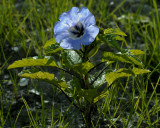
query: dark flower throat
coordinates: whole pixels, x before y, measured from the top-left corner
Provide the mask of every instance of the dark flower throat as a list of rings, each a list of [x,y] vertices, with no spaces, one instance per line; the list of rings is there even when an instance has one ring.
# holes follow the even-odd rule
[[[70,27],[69,30],[68,30],[71,36],[71,37],[75,38],[79,38],[79,37],[83,36],[83,35],[85,31],[83,24],[80,22],[79,22],[74,26]]]

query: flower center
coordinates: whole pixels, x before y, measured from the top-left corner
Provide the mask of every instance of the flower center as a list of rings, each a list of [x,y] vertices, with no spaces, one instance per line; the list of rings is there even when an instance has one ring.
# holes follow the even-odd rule
[[[68,30],[72,38],[74,39],[82,37],[85,31],[83,24],[80,22],[79,22],[74,26],[70,27]]]

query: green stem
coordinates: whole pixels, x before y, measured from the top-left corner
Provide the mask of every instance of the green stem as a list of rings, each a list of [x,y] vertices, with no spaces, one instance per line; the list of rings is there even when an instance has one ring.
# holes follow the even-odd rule
[[[86,103],[85,105],[85,109],[84,116],[87,127],[88,128],[92,127],[91,126],[91,114],[93,105],[91,101],[90,103],[87,99],[85,99]],[[89,81],[89,75],[88,72],[85,76],[84,81],[85,79],[85,89],[88,90],[90,86]]]
[[[68,95],[60,88],[57,86],[56,85],[57,88],[61,90],[61,91],[71,103],[73,103],[74,106],[83,113],[84,113],[84,110],[80,108],[80,107],[76,105],[74,101],[72,101]]]
[[[85,105],[84,112],[82,113],[84,117],[84,120],[86,124],[87,128],[90,128],[91,126],[91,114],[93,106],[92,102],[89,102],[86,98],[85,101]],[[85,76],[81,76],[83,80],[84,85],[84,89],[87,90],[90,88],[89,78],[89,74],[88,72]],[[89,60],[88,57],[86,57],[89,47],[85,46],[83,46],[83,48],[81,52],[82,54],[82,62],[85,62]]]
[[[91,126],[91,116],[92,108],[92,104],[88,101],[86,101],[86,103],[84,115],[85,120],[87,127],[88,128],[92,127]]]

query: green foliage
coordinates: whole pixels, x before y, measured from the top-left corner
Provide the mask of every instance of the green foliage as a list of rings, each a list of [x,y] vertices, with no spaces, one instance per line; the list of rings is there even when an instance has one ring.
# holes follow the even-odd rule
[[[118,41],[121,41],[125,43],[128,48],[128,46],[126,42],[124,37],[127,36],[125,33],[118,28],[112,29],[114,28],[110,28],[106,29],[100,28],[100,32],[97,38],[97,41],[100,43],[106,43],[110,46],[115,48],[119,51],[123,52],[123,50]]]
[[[98,88],[102,86],[101,85],[105,84],[106,82],[105,76],[106,72],[104,72],[97,78],[98,79],[94,81],[93,86],[94,88]],[[95,73],[97,74],[94,74],[94,76],[90,76],[92,80],[93,79],[95,78],[95,76],[99,73]]]
[[[90,58],[95,55],[98,51],[99,49],[99,45],[98,44],[90,50],[87,54],[86,57]]]
[[[94,67],[95,66],[91,63],[87,61],[87,62],[82,63],[74,65],[71,66],[71,70],[72,69],[81,75],[83,74],[85,76],[88,72],[88,71]]]
[[[109,86],[110,85],[116,80],[120,78],[125,77],[133,76],[146,73],[147,73],[151,72],[148,70],[136,68],[130,69],[129,69],[124,68],[120,69],[116,71],[108,73],[107,73],[105,77],[107,82],[108,82]]]
[[[98,96],[94,98],[94,103],[95,103],[102,99],[103,98],[105,98],[108,94],[109,96],[109,91],[107,90],[106,92],[105,90],[101,92]]]
[[[104,29],[104,34],[116,35],[123,36],[127,36],[125,33],[118,28],[112,29],[114,28],[107,28],[109,29]]]
[[[23,77],[33,79],[41,80],[52,84],[64,91],[68,86],[64,83],[66,82],[56,80],[54,77],[54,74],[51,74],[47,72],[43,72],[39,71],[41,72],[31,73],[33,74],[27,73],[25,73],[20,76]]]
[[[105,29],[100,29],[101,33],[95,42],[94,41],[95,45],[83,46],[82,44],[82,49],[78,51],[70,50],[64,50],[58,46],[54,40],[52,39],[47,42],[46,43],[43,48],[48,49],[47,53],[53,53],[60,52],[59,57],[61,64],[61,68],[58,66],[53,57],[35,57],[16,61],[7,68],[9,69],[30,66],[48,66],[55,67],[62,71],[71,75],[73,79],[68,82],[66,81],[59,81],[54,78],[54,74],[51,74],[47,72],[43,72],[39,71],[35,68],[34,70],[26,71],[21,72],[21,77],[40,80],[47,82],[52,84],[62,91],[69,100],[74,103],[70,98],[71,97],[76,101],[77,105],[73,104],[79,109],[83,108],[83,104],[90,105],[87,107],[85,107],[85,110],[81,110],[87,119],[91,112],[89,112],[91,108],[88,108],[92,104],[96,103],[100,100],[106,97],[110,94],[109,89],[108,91],[106,87],[103,91],[98,91],[102,84],[107,82],[109,86],[108,87],[112,85],[112,83],[119,79],[119,78],[133,76],[146,73],[150,71],[143,69],[139,69],[134,67],[136,65],[143,67],[143,65],[138,56],[144,54],[144,52],[140,50],[128,50],[122,49],[119,45],[117,41],[125,41],[124,36],[127,35],[118,28],[114,29],[109,29],[103,30]],[[107,64],[97,75],[93,80],[89,80],[90,78],[90,71],[94,70],[96,67],[90,59],[98,52],[99,48],[105,40],[114,47],[121,52],[116,53],[110,52],[103,52],[102,60],[99,64],[107,62]],[[122,68],[116,71],[108,70],[104,75],[104,72],[109,64],[110,65],[115,62],[120,63],[118,62],[127,63],[135,68],[132,69]],[[103,76],[105,75],[105,79]],[[98,80],[98,84],[96,83]]]
[[[47,41],[43,47],[44,49],[50,46],[51,46],[51,45],[56,43],[55,39],[51,39]]]
[[[91,103],[93,102],[94,96],[95,98],[98,94],[97,95],[97,90],[95,89],[90,89],[86,90],[83,89],[79,90],[78,91],[78,95],[80,95],[80,97],[83,97]]]
[[[45,50],[45,52],[43,53],[47,54],[56,53],[63,50],[64,49],[60,47],[58,43],[56,43],[55,39],[51,39],[47,41],[43,47]]]
[[[45,57],[41,59],[38,57],[34,57],[32,58],[24,59],[16,61],[7,68],[9,69],[22,67],[33,66],[47,66],[58,67],[59,68],[57,64],[54,60],[53,57]]]
[[[142,66],[144,65],[140,62],[139,62],[137,58],[131,56],[125,55],[127,54],[120,53],[116,54],[112,52],[104,52],[102,60],[102,62],[109,61],[117,61],[127,63],[133,64],[141,66]]]
[[[8,67],[8,69],[31,66],[51,66],[60,69],[57,63],[61,63],[61,71],[60,75],[68,76],[70,73],[71,81],[67,82],[68,79],[61,79],[65,81],[59,81],[53,77],[55,75],[45,72],[38,72],[39,68],[35,67],[28,71],[22,71],[22,77],[41,80],[48,82],[58,87],[68,95],[71,100],[71,106],[81,100],[80,104],[82,109],[85,107],[84,100],[88,101],[91,103],[96,103],[98,110],[99,118],[96,123],[96,125],[93,119],[93,124],[95,128],[101,127],[102,122],[112,127],[118,127],[115,122],[122,123],[123,127],[159,127],[159,113],[160,109],[159,104],[159,93],[156,91],[159,84],[160,77],[159,76],[160,71],[159,69],[160,59],[159,49],[160,45],[159,40],[160,27],[159,14],[159,9],[156,0],[148,1],[151,6],[151,11],[146,15],[140,14],[145,0],[142,0],[137,9],[136,13],[128,13],[123,6],[126,0],[122,0],[118,6],[113,9],[109,1],[103,0],[97,2],[92,0],[88,1],[84,0],[78,1],[74,0],[72,1],[66,0],[65,2],[62,0],[42,0],[22,1],[24,2],[21,7],[21,3],[16,5],[16,1],[8,0],[10,1],[2,0],[0,3],[0,24],[0,33],[2,38],[0,40],[0,57],[2,60],[0,63],[0,73],[6,72],[5,69],[12,58],[13,54],[4,53],[7,48],[6,45],[11,44],[11,46],[20,46],[24,51],[27,58],[32,52],[32,50],[39,55],[43,54],[51,56],[56,54],[60,57],[58,62],[48,58],[43,57],[22,59],[23,60],[16,61]],[[100,28],[100,32],[94,43],[98,44],[85,55],[91,60],[84,63],[82,54],[78,51],[64,50],[55,41],[53,37],[53,28],[55,23],[58,19],[59,15],[74,6],[80,6],[82,5],[88,7],[95,15],[98,27],[103,27],[108,29]],[[0,99],[1,107],[0,112],[1,122],[0,127],[5,127],[8,122],[12,122],[9,127],[17,127],[16,124],[13,126],[14,122],[11,111],[13,102],[18,93],[16,92],[18,79],[15,72],[8,70],[13,83],[13,86],[15,91],[12,97],[12,102],[7,102],[8,98],[3,91],[6,87],[3,86],[6,81],[7,83],[9,79],[0,81]],[[112,65],[101,71],[98,66],[92,64],[93,60],[92,59],[101,46],[106,44],[117,50],[117,53],[107,52],[103,53],[102,62],[110,62],[117,62]],[[42,121],[33,119],[34,114],[27,104],[27,101],[23,98],[29,116],[30,122],[29,127],[44,126]],[[64,122],[66,118],[61,110],[59,118],[55,123],[52,117],[52,124],[54,122],[54,125],[59,124],[59,127],[65,127]],[[128,77],[131,76],[137,76],[130,79],[126,79],[126,82],[121,83],[119,79],[123,77]],[[102,84],[106,82],[109,84],[109,89],[105,85],[101,92],[97,91]],[[116,24],[125,29],[123,33],[119,28],[108,28]],[[90,85],[93,81],[93,83],[88,90],[82,87],[83,82]],[[149,71],[141,68],[142,67],[152,71],[147,77],[143,75],[138,76],[137,75],[145,73],[149,73]],[[86,82],[85,80],[93,76],[98,79],[92,79]],[[149,76],[158,77],[154,82]],[[21,113],[21,109],[16,120],[17,124]],[[126,90],[127,86],[132,89],[131,93]],[[92,68],[100,72],[89,72]],[[127,121],[125,115],[128,114],[127,110],[130,111]],[[126,42],[125,37],[127,35],[130,42]],[[127,49],[122,49],[125,43]],[[53,107],[52,112],[53,117],[55,110]],[[117,13],[120,13],[121,17],[117,17]],[[120,92],[124,91],[120,96],[118,92]],[[117,84],[112,84],[118,80]],[[116,70],[112,69],[115,65]],[[147,90],[151,88],[152,92]],[[74,95],[78,94],[78,98]],[[71,70],[75,73],[70,72],[70,68]],[[133,48],[130,50],[127,48]],[[3,59],[5,60],[3,65]],[[69,112],[69,108],[66,112]],[[114,19],[110,21],[113,17]],[[51,40],[46,41],[51,38]],[[74,74],[79,74],[75,76]]]
[[[72,50],[65,50],[63,51],[61,56],[63,60],[65,65],[69,67],[73,65],[78,64],[82,62],[82,58],[80,56],[76,51]]]
[[[127,51],[132,55],[140,55],[145,54],[145,52],[140,50],[135,49],[137,50],[134,49],[129,50]]]

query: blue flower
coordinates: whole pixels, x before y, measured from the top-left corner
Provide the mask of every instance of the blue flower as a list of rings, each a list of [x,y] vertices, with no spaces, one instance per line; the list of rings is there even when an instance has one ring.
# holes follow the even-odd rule
[[[94,41],[96,37],[99,32],[99,28],[96,26],[96,22],[93,14],[85,7],[83,7],[79,10],[80,9],[76,7],[72,7],[70,11],[62,13],[59,18],[60,22],[59,20],[54,26],[54,33],[55,39],[57,43],[60,43],[60,46],[65,49],[71,49],[78,50],[81,48],[81,44],[85,45],[89,45],[90,44]]]

